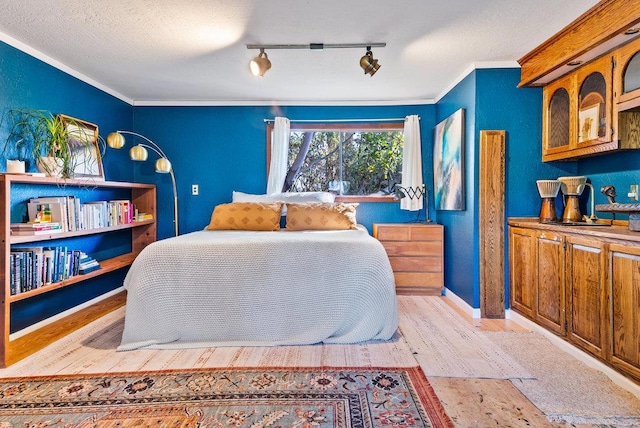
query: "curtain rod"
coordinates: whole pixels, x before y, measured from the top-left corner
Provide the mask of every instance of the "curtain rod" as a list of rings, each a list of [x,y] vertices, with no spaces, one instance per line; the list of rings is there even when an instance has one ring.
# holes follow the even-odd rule
[[[400,121],[404,121],[405,117],[400,118],[387,118],[365,119],[330,119],[308,120],[300,120],[290,119],[290,122],[307,123],[325,123],[348,122],[383,122]],[[263,119],[265,123],[270,123],[275,121],[275,119],[268,119]],[[417,118],[420,119],[420,117]]]

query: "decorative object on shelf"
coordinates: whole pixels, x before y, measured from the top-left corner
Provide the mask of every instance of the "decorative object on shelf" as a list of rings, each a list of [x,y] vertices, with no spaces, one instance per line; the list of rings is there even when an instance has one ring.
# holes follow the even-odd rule
[[[536,182],[541,199],[542,197],[542,202],[539,217],[539,221],[542,223],[552,223],[557,222],[557,215],[555,207],[555,199],[561,187],[561,182],[557,180],[537,180]]]
[[[147,148],[156,153],[160,158],[155,161],[155,171],[158,173],[167,173],[171,175],[174,203],[174,222],[175,236],[179,236],[178,219],[178,200],[176,182],[172,165],[167,156],[158,145],[148,138],[138,133],[131,131],[119,130],[111,133],[107,137],[107,145],[112,148],[116,149],[120,149],[124,147],[126,140],[123,134],[128,134],[143,140],[147,143],[139,143],[130,149],[130,159],[136,161],[146,161],[148,157],[148,153]]]
[[[598,204],[594,207],[597,211],[602,212],[628,214],[628,224],[629,230],[634,231],[640,231],[640,203],[632,203],[626,204],[612,202],[608,204]]]
[[[607,197],[608,201],[611,205],[615,203],[615,197],[617,196],[614,185],[606,185],[601,188],[601,193],[605,195]]]
[[[365,74],[374,75],[380,67],[378,60],[373,58],[371,47],[385,47],[387,43],[364,43],[334,44],[313,43],[309,44],[246,44],[247,49],[259,49],[260,53],[249,62],[251,72],[254,76],[261,77],[271,68],[271,63],[265,51],[267,49],[275,50],[282,49],[302,49],[319,50],[341,48],[366,48],[366,54],[360,58],[359,63]]]
[[[39,171],[48,175],[64,178],[91,178],[104,180],[101,156],[102,152],[97,125],[61,114],[54,115],[48,111],[28,108],[9,110],[7,114],[11,122],[9,134],[5,142],[4,152],[10,149],[17,155],[16,160],[25,160],[33,159]]]
[[[400,200],[406,197],[412,200],[422,198],[423,202],[423,206],[418,212],[416,219],[415,218],[414,223],[431,223],[431,220],[429,219],[428,204],[428,191],[426,190],[426,186],[423,185],[418,187],[406,187],[395,185],[394,188],[394,197],[396,200]],[[425,213],[424,220],[421,219],[421,212],[424,210]]]
[[[564,196],[564,208],[562,218],[562,223],[573,223],[582,221],[582,215],[579,206],[579,197],[582,193],[586,185],[587,178],[584,176],[566,176],[556,178],[561,184],[561,189]]]
[[[436,125],[435,132],[433,155],[434,169],[434,198],[436,210],[464,210],[464,162],[464,109],[459,109],[446,119]]]
[[[24,174],[26,171],[26,165],[24,160],[15,160],[7,159],[7,164],[6,171],[7,173],[18,174]]]

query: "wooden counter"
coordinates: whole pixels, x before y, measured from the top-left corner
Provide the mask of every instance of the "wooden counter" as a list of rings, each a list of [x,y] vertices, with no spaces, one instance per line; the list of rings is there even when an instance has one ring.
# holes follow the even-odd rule
[[[509,226],[509,269],[511,309],[519,313],[558,335],[636,381],[640,381],[640,232],[629,231],[626,225],[602,226],[567,226],[560,224],[542,224],[535,218],[512,218],[508,220]]]

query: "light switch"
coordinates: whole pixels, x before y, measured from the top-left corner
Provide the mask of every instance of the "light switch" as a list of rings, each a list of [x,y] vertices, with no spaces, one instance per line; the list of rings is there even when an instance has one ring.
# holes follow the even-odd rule
[[[197,184],[192,184],[192,195],[199,195],[199,185]]]

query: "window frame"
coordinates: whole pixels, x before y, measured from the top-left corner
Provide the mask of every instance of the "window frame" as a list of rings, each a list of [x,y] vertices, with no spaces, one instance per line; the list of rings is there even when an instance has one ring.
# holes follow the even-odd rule
[[[341,130],[355,130],[366,131],[387,130],[402,131],[404,128],[404,121],[400,122],[369,122],[347,123],[307,122],[290,123],[290,131],[319,131],[336,130],[336,127]],[[336,195],[335,202],[396,202],[394,195],[377,196],[355,195]],[[266,132],[266,164],[267,178],[269,174],[271,152],[271,147],[274,124],[273,122],[268,122]]]

